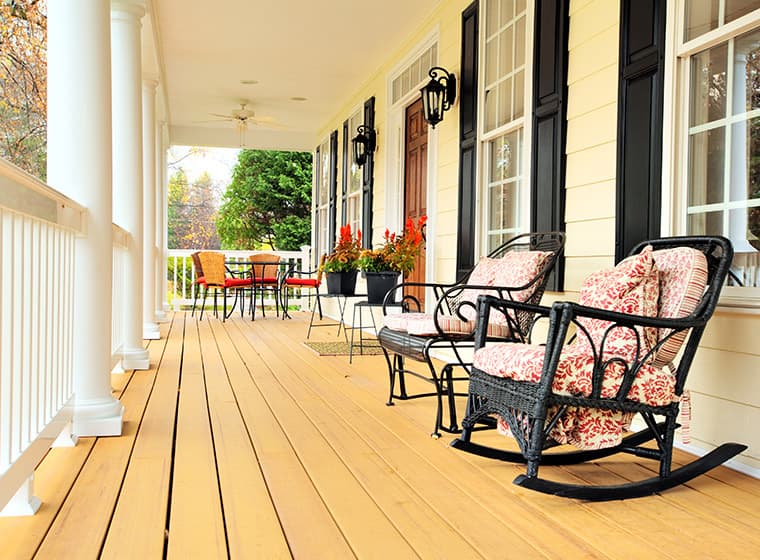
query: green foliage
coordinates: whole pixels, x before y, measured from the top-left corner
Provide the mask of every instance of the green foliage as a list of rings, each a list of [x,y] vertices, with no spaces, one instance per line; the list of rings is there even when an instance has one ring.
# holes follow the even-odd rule
[[[217,222],[222,247],[226,249],[249,249],[267,244],[278,250],[296,250],[310,241],[312,157],[309,153],[251,150],[241,150],[238,156],[238,162],[233,171],[233,178],[224,195]]]
[[[46,180],[47,59],[47,29],[46,2],[39,0],[5,0],[0,3],[0,155],[38,178]]]

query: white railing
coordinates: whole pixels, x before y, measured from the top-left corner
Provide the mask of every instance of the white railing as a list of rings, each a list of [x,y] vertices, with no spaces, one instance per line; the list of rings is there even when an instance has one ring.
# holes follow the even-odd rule
[[[126,303],[126,284],[128,276],[126,262],[128,251],[129,233],[116,225],[112,224],[113,245],[112,312],[112,331],[111,344],[112,368],[120,368],[120,364],[124,346],[124,327]]]
[[[5,160],[0,159],[0,293],[0,506],[4,514],[16,514],[25,508],[34,510],[39,504],[29,504],[30,480],[37,465],[61,431],[71,420],[73,397],[72,349],[75,237],[83,231],[85,209]]]
[[[192,306],[195,297],[203,295],[198,293],[197,278],[191,255],[198,250],[193,249],[187,250],[169,249],[168,254],[169,304],[176,310],[186,307]],[[297,269],[306,270],[310,268],[310,247],[305,246],[299,251],[289,251],[229,250],[222,251],[225,255],[225,261],[248,262],[250,255],[261,253],[275,254],[284,263],[293,264]],[[196,304],[200,306],[200,296]],[[231,269],[235,269],[235,265],[231,265]]]

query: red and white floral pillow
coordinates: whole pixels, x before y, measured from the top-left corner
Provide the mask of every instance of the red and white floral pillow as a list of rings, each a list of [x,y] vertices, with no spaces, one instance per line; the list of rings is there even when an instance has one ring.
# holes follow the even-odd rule
[[[659,316],[665,318],[683,318],[694,312],[704,293],[708,278],[708,264],[704,253],[691,247],[679,247],[677,248],[654,251],[653,257],[659,270],[660,282],[660,305]],[[654,358],[654,366],[661,367],[670,364],[677,354],[686,336],[687,331],[680,331],[665,341]],[[671,331],[662,328],[659,332],[659,340],[663,340]]]
[[[530,282],[543,268],[552,253],[543,251],[510,251],[500,258],[494,259],[483,257],[470,275],[467,283],[471,285],[478,285],[508,287],[521,287]],[[462,295],[462,300],[476,304],[478,296],[482,294],[498,295],[496,291],[484,289],[466,289]],[[527,288],[510,294],[514,301],[525,301],[535,292],[536,284]],[[460,308],[460,314],[467,319],[473,321],[477,319],[477,310],[473,306],[465,305]],[[492,323],[507,325],[507,320],[502,313],[493,313],[489,319]]]
[[[648,245],[639,253],[625,259],[613,268],[599,271],[590,275],[581,287],[579,304],[586,306],[633,315],[653,317],[658,315],[658,305],[660,286],[658,269],[654,263],[652,245]],[[628,328],[617,327],[607,332],[612,323],[603,320],[586,318],[582,318],[577,321],[587,330],[591,340],[579,329],[576,344],[580,349],[591,353],[602,349],[602,339],[605,358],[618,356],[628,361],[641,357],[657,343],[657,330],[653,328],[639,329],[635,332]]]

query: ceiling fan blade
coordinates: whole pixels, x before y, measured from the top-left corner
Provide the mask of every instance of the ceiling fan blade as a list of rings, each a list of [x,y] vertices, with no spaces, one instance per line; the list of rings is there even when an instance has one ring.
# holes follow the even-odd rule
[[[233,116],[235,115],[223,114],[209,113],[210,116],[218,117],[227,120],[234,120],[238,117]]]

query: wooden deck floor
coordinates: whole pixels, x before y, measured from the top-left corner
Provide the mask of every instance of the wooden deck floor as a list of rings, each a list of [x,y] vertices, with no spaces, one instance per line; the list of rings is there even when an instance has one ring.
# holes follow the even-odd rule
[[[522,468],[475,457],[448,447],[451,437],[429,438],[434,409],[430,398],[404,402],[386,408],[387,377],[382,356],[356,356],[351,366],[345,356],[318,357],[302,344],[306,333],[305,314],[295,314],[294,320],[202,320],[178,312],[162,329],[163,339],[149,343],[152,370],[114,376],[114,387],[126,409],[123,437],[81,439],[76,447],[53,449],[37,469],[35,488],[44,505],[35,517],[0,519],[0,559],[96,558],[141,559],[293,558],[306,559],[373,558],[760,558],[760,482],[723,467],[665,495],[630,501],[591,504],[536,494],[510,484]],[[628,458],[566,469],[543,467],[547,478],[597,480],[636,477],[650,465]],[[333,329],[318,329],[312,338],[334,338]]]

